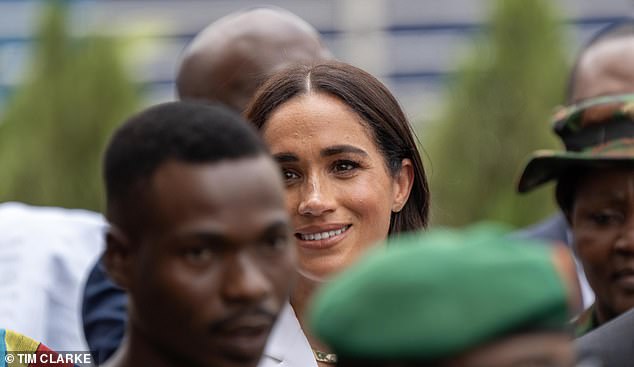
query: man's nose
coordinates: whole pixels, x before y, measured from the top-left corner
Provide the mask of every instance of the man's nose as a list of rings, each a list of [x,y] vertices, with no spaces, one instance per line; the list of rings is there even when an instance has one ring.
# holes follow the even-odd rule
[[[243,252],[235,255],[231,261],[226,265],[225,272],[222,282],[222,294],[226,301],[231,302],[253,302],[261,300],[265,298],[272,293],[273,288],[270,280],[264,271],[259,267],[258,262],[253,259],[251,255],[246,252]]]

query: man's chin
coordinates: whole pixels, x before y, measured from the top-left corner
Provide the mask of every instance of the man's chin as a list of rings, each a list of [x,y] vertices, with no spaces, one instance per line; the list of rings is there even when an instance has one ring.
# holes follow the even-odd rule
[[[256,367],[260,361],[264,349],[263,347],[259,354],[253,355],[249,355],[228,353],[224,353],[220,358],[216,358],[208,364],[208,366],[219,367]]]
[[[229,340],[224,340],[221,345],[217,345],[212,349],[218,352],[213,356],[209,356],[208,360],[213,363],[208,366],[229,367],[256,367],[260,360],[264,351],[266,343],[270,330],[268,330],[263,336],[259,335],[249,337],[245,336],[229,338]]]

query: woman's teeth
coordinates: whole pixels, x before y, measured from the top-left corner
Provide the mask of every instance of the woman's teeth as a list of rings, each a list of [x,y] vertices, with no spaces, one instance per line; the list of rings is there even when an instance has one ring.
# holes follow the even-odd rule
[[[328,239],[329,238],[340,234],[346,231],[349,227],[350,226],[346,226],[342,228],[337,230],[327,231],[318,233],[306,234],[301,234],[298,236],[302,239],[300,240],[308,241],[312,241]]]

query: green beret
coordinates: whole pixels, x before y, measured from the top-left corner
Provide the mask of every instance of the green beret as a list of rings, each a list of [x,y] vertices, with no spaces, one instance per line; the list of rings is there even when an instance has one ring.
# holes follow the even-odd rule
[[[339,355],[356,358],[431,360],[449,357],[510,333],[525,330],[551,329],[564,330],[570,318],[572,289],[577,288],[573,260],[565,247],[509,238],[499,226],[487,224],[473,227],[462,231],[444,229],[409,235],[402,235],[376,250],[321,289],[310,310],[309,321],[316,335]]]

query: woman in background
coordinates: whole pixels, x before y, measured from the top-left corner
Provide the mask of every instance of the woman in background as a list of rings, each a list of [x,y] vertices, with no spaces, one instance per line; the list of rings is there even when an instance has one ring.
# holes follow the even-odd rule
[[[576,104],[564,108],[556,114],[553,127],[566,147],[566,151],[537,151],[525,168],[519,183],[519,192],[526,192],[548,181],[557,180],[555,194],[558,205],[568,221],[574,243],[575,252],[581,263],[589,283],[595,295],[595,302],[575,320],[575,336],[581,336],[603,325],[634,307],[634,94],[615,94],[586,99]]]

